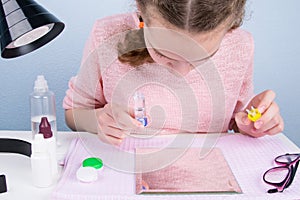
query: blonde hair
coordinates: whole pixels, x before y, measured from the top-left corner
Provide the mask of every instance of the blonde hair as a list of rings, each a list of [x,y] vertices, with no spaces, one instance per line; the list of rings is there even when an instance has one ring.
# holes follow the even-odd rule
[[[235,29],[241,26],[244,18],[246,0],[136,0],[141,13],[142,13],[149,18],[147,10],[151,8],[155,9],[165,21],[178,28],[193,33],[201,33],[211,31],[215,29],[220,25],[228,21],[228,29]],[[143,29],[136,29],[128,32],[124,40],[118,44],[118,51],[119,55],[118,58],[122,63],[126,63],[135,67],[143,64],[154,62],[149,54],[145,44]]]

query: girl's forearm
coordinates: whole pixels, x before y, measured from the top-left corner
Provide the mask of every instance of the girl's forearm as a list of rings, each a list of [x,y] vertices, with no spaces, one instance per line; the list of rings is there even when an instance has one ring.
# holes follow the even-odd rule
[[[65,120],[68,127],[74,131],[84,131],[92,133],[97,133],[98,131],[98,124],[97,113],[98,109],[68,109],[70,110],[65,110]]]

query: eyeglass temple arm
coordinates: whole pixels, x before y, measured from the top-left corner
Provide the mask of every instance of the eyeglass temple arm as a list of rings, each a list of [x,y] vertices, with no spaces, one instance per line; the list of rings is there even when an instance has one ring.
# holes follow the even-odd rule
[[[291,177],[285,188],[288,188],[291,184],[292,183],[296,173],[299,163],[300,160],[299,159],[296,163],[295,167],[291,166]]]
[[[271,193],[277,193],[278,191],[278,189],[276,188],[272,189],[270,189],[266,192]]]

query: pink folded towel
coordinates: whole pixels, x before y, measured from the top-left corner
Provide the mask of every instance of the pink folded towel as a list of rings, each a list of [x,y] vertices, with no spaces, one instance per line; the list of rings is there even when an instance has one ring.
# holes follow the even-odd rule
[[[293,184],[282,193],[277,193],[270,196],[265,192],[272,187],[263,182],[262,177],[263,173],[268,169],[275,166],[273,161],[276,156],[287,153],[299,152],[299,148],[288,143],[281,139],[280,135],[272,136],[268,136],[261,138],[253,138],[238,134],[222,134],[212,148],[220,148],[227,162],[243,193],[221,193],[205,195],[203,194],[150,194],[136,194],[135,174],[133,172],[135,169],[135,149],[161,148],[161,149],[174,147],[179,148],[181,143],[185,147],[193,147],[202,148],[207,139],[202,136],[185,140],[188,136],[171,138],[171,140],[166,137],[159,137],[147,139],[135,138],[127,138],[120,147],[114,147],[103,143],[92,133],[90,137],[78,138],[73,141],[66,156],[64,163],[64,171],[61,178],[52,193],[51,199],[60,200],[73,200],[128,199],[190,199],[254,199],[286,199],[300,199],[299,184],[300,186],[299,169],[296,175]],[[76,179],[76,171],[81,165],[82,161],[89,157],[98,157],[102,159],[104,164],[104,170],[98,172],[98,180],[91,183],[85,183],[81,182]],[[177,139],[179,143],[173,142]],[[195,159],[200,159],[195,155]],[[157,166],[161,163],[155,163]]]

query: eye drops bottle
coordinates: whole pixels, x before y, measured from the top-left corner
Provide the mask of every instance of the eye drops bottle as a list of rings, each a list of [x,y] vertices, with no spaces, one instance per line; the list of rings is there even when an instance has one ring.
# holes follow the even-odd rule
[[[45,144],[47,147],[48,152],[50,157],[51,167],[52,176],[55,180],[57,178],[58,174],[58,167],[56,153],[56,142],[54,136],[52,132],[50,123],[48,121],[47,117],[42,117],[41,121],[39,125],[39,133],[43,136]]]
[[[34,85],[34,90],[31,94],[30,96],[31,118],[31,128],[33,136],[33,137],[39,133],[39,125],[41,121],[42,117],[47,117],[48,120],[51,126],[51,129],[56,140],[57,136],[56,113],[55,97],[54,93],[48,89],[48,85],[43,75],[38,75]]]
[[[142,126],[147,126],[147,121],[145,105],[145,98],[142,92],[136,92],[134,96],[134,109],[135,119],[139,121],[144,125]]]

